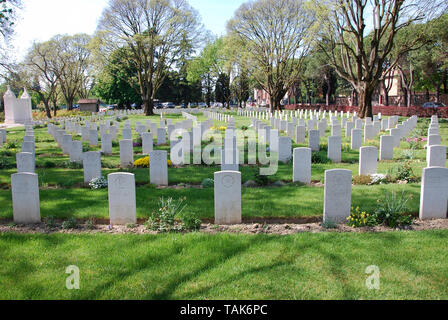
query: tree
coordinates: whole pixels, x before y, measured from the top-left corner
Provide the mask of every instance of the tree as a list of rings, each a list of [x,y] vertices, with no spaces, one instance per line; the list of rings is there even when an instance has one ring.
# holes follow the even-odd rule
[[[43,43],[34,43],[27,56],[25,59],[25,67],[29,76],[28,85],[31,89],[34,92],[38,95],[45,108],[48,118],[51,118],[50,102],[51,102],[54,95],[56,95],[59,79],[59,73],[57,69],[58,62],[56,53],[57,45],[55,42],[51,40]]]
[[[11,61],[9,52],[11,49],[9,42],[10,38],[13,34],[18,11],[22,8],[22,0],[0,0],[0,65],[0,77],[8,80],[8,74],[12,74],[15,67],[15,64]]]
[[[215,100],[222,103],[227,105],[227,107],[229,106],[229,102],[231,97],[230,84],[230,77],[225,73],[220,73],[216,82],[215,87]]]
[[[370,1],[364,0],[324,0],[316,2],[316,8],[323,19],[319,20],[319,25],[324,26],[321,38],[320,47],[326,54],[339,76],[350,82],[357,92],[359,103],[359,117],[372,117],[372,97],[379,84],[380,80],[388,70],[384,70],[385,63],[394,47],[394,41],[399,31],[414,23],[423,21],[436,6],[444,1],[400,0],[374,0]],[[388,68],[394,68],[400,55],[410,51],[417,46],[420,40],[418,36],[414,39],[404,42],[400,48],[396,48],[398,53],[395,60],[390,63]],[[367,21],[372,13],[371,24]]]
[[[96,96],[109,103],[117,104],[119,108],[129,107],[134,103],[141,105],[142,101],[139,92],[139,86],[137,78],[137,71],[135,66],[129,58],[130,54],[131,54],[129,48],[125,48],[124,47],[116,50],[112,53],[107,64],[97,77],[97,81],[93,91]]]
[[[182,50],[183,41],[195,42],[200,32],[200,27],[198,13],[184,0],[111,0],[108,6],[103,12],[100,22],[98,36],[102,37],[105,50],[109,47],[114,49],[125,46],[130,48],[131,58],[136,67],[140,95],[143,102],[146,115],[153,115],[154,99],[167,74],[178,58]]]
[[[74,102],[77,96],[86,97],[92,86],[90,77],[88,71],[90,64],[90,53],[89,44],[91,40],[91,36],[84,34],[79,34],[71,36],[56,36],[52,39],[57,45],[57,61],[58,65],[55,69],[57,73],[62,94],[67,104],[67,109],[72,111]]]
[[[411,53],[411,58],[415,64],[415,68],[420,72],[424,79],[436,93],[436,102],[439,102],[440,98],[440,93],[442,85],[447,81],[448,63],[448,14],[441,15],[442,16],[427,23],[428,28],[424,36],[424,45],[418,50]]]
[[[259,0],[243,4],[236,12],[233,19],[228,24],[229,33],[243,41],[250,50],[253,75],[258,84],[270,95],[270,102],[271,110],[279,109],[280,101],[299,76],[303,57],[309,52],[309,46],[306,42],[313,19],[313,12],[307,9],[305,1],[297,0]]]

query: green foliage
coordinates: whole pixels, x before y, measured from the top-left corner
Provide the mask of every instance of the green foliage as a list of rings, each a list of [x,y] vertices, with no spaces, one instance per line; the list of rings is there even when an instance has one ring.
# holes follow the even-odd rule
[[[85,225],[87,229],[92,230],[96,229],[96,219],[94,217],[90,217],[87,221],[86,219]]]
[[[336,223],[333,221],[329,219],[326,219],[328,220],[322,222],[321,226],[325,229],[336,229],[338,227],[337,223]]]
[[[353,184],[356,185],[368,185],[370,184],[372,179],[371,178],[369,175],[357,175],[353,177]]]
[[[159,201],[159,210],[152,212],[146,224],[147,228],[154,231],[163,232],[179,231],[182,230],[182,225],[179,225],[175,220],[176,216],[180,216],[185,207],[184,203],[185,199],[174,200],[171,197],[166,199],[162,197]]]
[[[313,151],[312,154],[312,160],[311,158],[312,163],[317,164],[327,164],[332,162],[330,158],[328,158],[327,153],[324,151]]]
[[[103,189],[108,187],[108,182],[106,178],[102,177],[98,178],[96,178],[92,179],[89,183],[89,185],[92,190],[99,189]]]
[[[390,173],[394,180],[402,181],[406,181],[410,183],[414,182],[418,182],[420,180],[414,173],[411,164],[412,163],[408,161],[408,162],[401,163],[401,164],[393,169]]]
[[[71,229],[77,229],[78,227],[78,223],[76,219],[72,217],[67,220],[65,220],[62,224],[62,229],[66,230]]]
[[[370,214],[366,212],[361,212],[360,208],[358,207],[357,206],[354,210],[352,206],[352,211],[350,215],[347,219],[347,223],[349,226],[359,228],[357,227],[374,226],[377,224],[374,217]]]
[[[201,186],[204,188],[213,188],[214,186],[214,180],[210,178],[207,178],[202,181]]]
[[[406,226],[412,224],[413,220],[412,216],[405,214],[408,209],[407,205],[412,196],[406,196],[404,190],[398,197],[395,191],[384,194],[383,198],[378,200],[378,204],[377,208],[372,216],[376,223],[380,225],[385,225],[394,228],[402,226]]]
[[[184,212],[178,215],[181,221],[183,229],[189,231],[195,231],[200,229],[201,225],[201,221],[196,213],[190,212]]]
[[[52,215],[48,216],[47,216],[44,221],[45,221],[46,226],[51,229],[56,227],[57,225],[56,221],[56,217]]]

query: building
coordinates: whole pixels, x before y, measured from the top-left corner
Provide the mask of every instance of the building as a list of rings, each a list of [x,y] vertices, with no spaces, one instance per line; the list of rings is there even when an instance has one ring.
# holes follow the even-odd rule
[[[16,98],[15,94],[11,91],[9,85],[4,95],[5,119],[5,124],[24,124],[32,122],[32,109],[31,98],[25,88],[20,98]]]
[[[100,103],[101,103],[99,99],[82,99],[78,101],[79,109],[80,111],[95,112],[99,112],[99,107]]]

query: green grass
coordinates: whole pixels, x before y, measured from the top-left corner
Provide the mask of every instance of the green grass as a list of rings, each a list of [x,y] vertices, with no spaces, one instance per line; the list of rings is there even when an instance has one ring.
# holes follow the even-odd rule
[[[448,299],[448,252],[446,248],[448,233],[444,231],[370,233],[364,234],[310,233],[285,236],[223,234],[211,235],[194,233],[185,235],[171,234],[154,236],[122,235],[80,235],[58,234],[44,235],[0,234],[0,299]],[[378,266],[381,274],[379,290],[368,290],[365,285],[367,277],[364,270],[371,265]],[[80,268],[80,290],[67,290],[65,286],[67,275],[65,271],[70,264]]]

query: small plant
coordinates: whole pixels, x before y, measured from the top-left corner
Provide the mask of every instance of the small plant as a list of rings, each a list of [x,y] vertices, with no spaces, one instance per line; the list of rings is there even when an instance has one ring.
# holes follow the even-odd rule
[[[410,225],[412,224],[413,220],[412,216],[405,214],[407,209],[407,204],[411,197],[405,195],[404,190],[398,197],[395,192],[389,193],[385,193],[383,199],[379,199],[377,208],[374,212],[373,217],[378,225],[385,225],[393,228]]]
[[[372,183],[372,179],[371,176],[367,175],[358,175],[353,177],[353,184],[356,185],[370,185]]]
[[[199,230],[201,226],[201,221],[198,217],[196,213],[189,212],[185,212],[178,216],[182,222],[182,226],[184,230],[193,231]]]
[[[101,178],[96,178],[92,179],[89,183],[89,185],[92,190],[99,189],[103,189],[108,187],[108,181],[103,177],[99,177]]]
[[[257,184],[261,186],[267,186],[269,183],[269,179],[267,175],[261,175],[258,169],[256,169],[254,175],[254,179]]]
[[[214,186],[214,180],[210,178],[207,178],[202,181],[201,186],[204,188],[213,188]]]
[[[77,229],[78,227],[78,223],[76,219],[74,218],[70,218],[62,223],[62,229],[66,230],[71,229]]]
[[[90,217],[85,223],[85,225],[87,229],[92,230],[96,229],[96,219],[94,217]]]
[[[47,227],[51,229],[56,227],[57,223],[56,225],[56,218],[53,216],[49,216],[45,218],[45,223]]]
[[[390,179],[387,175],[383,174],[374,174],[369,177],[371,177],[371,181],[370,184],[373,185],[387,184],[388,183]]]
[[[19,148],[20,145],[18,141],[14,140],[12,140],[8,141],[5,145],[5,147],[8,149],[15,149]]]
[[[162,197],[159,202],[159,209],[151,214],[146,225],[148,229],[155,231],[164,232],[178,231],[182,230],[182,225],[177,224],[175,220],[176,216],[181,214],[184,209],[185,209],[186,205],[184,205],[185,198],[176,200],[172,198],[165,199]]]
[[[8,169],[12,167],[12,166],[9,162],[7,158],[2,158],[4,157],[0,158],[0,169]]]
[[[74,162],[66,161],[63,166],[66,168],[73,169],[81,169],[83,168],[83,164],[78,162]]]
[[[414,149],[412,148],[410,149],[406,149],[402,151],[402,157],[403,159],[412,160],[416,158],[416,153]]]
[[[135,224],[129,223],[130,224],[126,224],[126,228],[130,229],[134,229],[136,227]]]
[[[241,128],[243,131],[247,131],[248,130],[248,126],[243,125]]]
[[[56,167],[56,163],[55,163],[52,161],[47,160],[47,161],[44,162],[44,168],[54,168]]]
[[[148,156],[141,158],[134,161],[134,167],[139,168],[147,168],[149,167],[149,163],[150,159],[149,156]]]
[[[14,222],[11,222],[6,225],[10,228],[13,228],[17,226],[18,225]]]
[[[419,180],[415,175],[411,166],[411,162],[406,162],[402,164],[395,168],[394,173],[395,179],[401,181],[406,181],[410,183],[414,182],[418,182]]]
[[[312,153],[312,160],[311,158],[312,163],[319,164],[326,164],[331,163],[331,159],[329,159],[325,151],[315,151],[313,152]]]
[[[352,211],[350,215],[347,219],[347,224],[352,227],[358,228],[359,227],[372,226],[376,225],[376,221],[375,220],[370,213],[362,212],[361,211],[359,207],[355,207],[354,211],[352,206]]]

